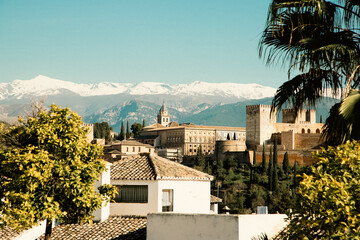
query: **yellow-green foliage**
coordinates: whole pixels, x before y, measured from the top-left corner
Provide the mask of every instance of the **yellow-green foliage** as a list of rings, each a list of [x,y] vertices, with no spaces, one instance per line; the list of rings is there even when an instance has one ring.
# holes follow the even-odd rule
[[[0,226],[10,226],[18,230],[32,226],[40,220],[56,218],[63,222],[81,223],[91,221],[93,211],[101,206],[103,200],[108,201],[110,197],[114,195],[114,188],[109,186],[103,186],[99,192],[95,192],[94,183],[105,169],[105,164],[100,158],[102,150],[99,146],[88,144],[86,140],[86,130],[81,127],[82,122],[80,116],[66,108],[62,108],[52,105],[50,111],[41,111],[35,116],[26,120],[18,119],[21,125],[5,132],[0,133],[1,142],[5,145],[0,152],[0,200],[1,213],[0,218]]]
[[[360,239],[360,143],[355,141],[348,141],[346,144],[335,147],[331,147],[315,155],[317,163],[313,165],[309,174],[303,174],[299,189],[299,203],[291,216],[291,222],[286,232],[286,239]]]

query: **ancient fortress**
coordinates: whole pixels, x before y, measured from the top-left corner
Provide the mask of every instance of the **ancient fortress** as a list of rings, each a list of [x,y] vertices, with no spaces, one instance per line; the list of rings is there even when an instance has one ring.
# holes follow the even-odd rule
[[[303,164],[307,164],[306,162],[311,160],[311,153],[321,145],[321,130],[324,124],[320,123],[316,123],[316,110],[310,110],[304,109],[296,116],[295,112],[291,109],[282,109],[282,122],[277,122],[275,113],[271,111],[271,105],[248,105],[246,108],[246,144],[248,149],[256,151],[258,156],[264,145],[268,150],[271,144],[276,140],[278,144],[278,149],[284,153],[292,154],[292,160]]]

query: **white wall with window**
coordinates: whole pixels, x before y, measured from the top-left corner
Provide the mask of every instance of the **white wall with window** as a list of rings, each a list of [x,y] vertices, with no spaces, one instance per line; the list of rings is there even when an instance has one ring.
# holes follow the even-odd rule
[[[120,191],[118,192],[123,196],[117,195],[114,202],[110,203],[110,215],[134,215],[145,216],[149,213],[166,212],[189,213],[210,213],[210,181],[197,181],[175,180],[112,180],[111,184],[117,186]]]
[[[158,185],[156,181],[152,180],[112,180],[110,184],[117,186],[120,194],[116,196],[115,202],[110,203],[110,215],[132,215],[145,216],[149,213],[155,212],[159,212],[158,209]]]
[[[169,209],[167,208],[163,208],[164,201],[166,204],[166,199],[162,199],[169,193],[164,193],[164,190],[172,190],[173,202],[172,204],[173,212],[180,213],[210,213],[210,181],[201,181],[167,180],[158,180],[158,187],[159,190],[158,195],[159,200],[158,204],[159,213],[163,211],[163,209]]]

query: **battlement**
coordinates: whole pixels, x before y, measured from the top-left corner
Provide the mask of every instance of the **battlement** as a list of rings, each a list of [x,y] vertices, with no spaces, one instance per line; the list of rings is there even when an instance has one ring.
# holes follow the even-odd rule
[[[261,108],[264,108],[271,109],[271,105],[258,104],[256,105],[248,105],[246,106],[246,110],[257,110]]]

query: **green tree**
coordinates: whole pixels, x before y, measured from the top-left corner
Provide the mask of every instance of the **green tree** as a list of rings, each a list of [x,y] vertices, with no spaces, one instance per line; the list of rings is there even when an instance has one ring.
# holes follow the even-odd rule
[[[204,154],[202,148],[202,146],[200,145],[197,150],[197,153],[195,161],[196,162],[196,166],[197,166],[199,170],[203,171],[205,168],[205,159]]]
[[[142,127],[144,128],[146,126],[145,121],[145,119],[143,119],[143,122]]]
[[[126,135],[126,139],[129,139],[130,138],[130,134],[129,121],[127,121]]]
[[[103,201],[108,201],[115,193],[115,188],[105,184],[99,188],[99,192],[95,191],[94,184],[107,165],[101,160],[102,150],[99,146],[87,144],[86,130],[81,127],[82,121],[78,115],[67,108],[62,109],[52,104],[49,111],[39,111],[36,116],[29,118],[25,121],[20,118],[20,125],[0,134],[0,138],[7,143],[5,148],[0,151],[0,163],[1,167],[0,182],[0,226],[11,226],[16,230],[31,227],[42,220],[46,220],[46,228],[45,239],[51,239],[51,224],[53,219],[57,219],[64,223],[82,223],[91,221],[93,211],[100,207]],[[9,142],[8,138],[14,140]]]
[[[254,149],[253,154],[253,164],[255,167],[256,163],[256,152]]]
[[[107,122],[103,122],[101,123],[94,123],[94,137],[97,138],[105,139],[105,143],[107,143],[111,142],[111,129],[108,123]]]
[[[273,155],[273,177],[272,175],[273,179],[273,189],[275,192],[278,188],[278,165],[277,156],[278,158],[277,151],[277,143],[276,138],[274,142]]]
[[[125,133],[123,121],[121,123],[121,130],[119,136],[119,140],[122,141],[124,140],[126,136]]]
[[[133,123],[131,126],[132,133],[134,137],[139,137],[140,135],[140,133],[142,130],[143,129],[142,124],[138,123]]]
[[[262,157],[262,162],[261,167],[262,173],[266,173],[267,169],[266,159],[265,150],[265,146],[263,142]]]
[[[285,152],[283,160],[283,165],[282,163],[283,170],[286,175],[288,175],[289,171],[289,163],[288,154],[289,153]]]
[[[279,87],[271,104],[280,111],[281,107],[288,104],[297,112],[305,105],[315,106],[316,102],[323,96],[327,89],[332,89],[332,95],[341,94],[342,102],[334,105],[329,117],[326,121],[322,136],[331,144],[337,144],[342,143],[351,138],[360,139],[360,124],[357,120],[360,115],[360,94],[359,90],[360,82],[359,74],[360,68],[360,30],[359,26],[360,18],[359,10],[360,2],[349,0],[319,0],[307,1],[297,0],[293,1],[289,0],[281,1],[273,0],[270,6],[268,18],[259,46],[259,54],[266,59],[266,63],[270,65],[280,62],[289,63],[288,72],[289,80]]]
[[[298,189],[299,195],[298,197],[299,203],[294,206],[293,213],[289,216],[291,220],[281,239],[360,239],[360,191],[360,163],[359,159],[360,153],[360,143],[356,141],[348,141],[347,143],[336,147],[330,147],[315,155],[316,162],[311,168],[310,173],[303,175]]]
[[[274,179],[273,176],[274,172],[273,167],[274,169],[273,162],[272,151],[272,147],[270,147],[269,165],[268,170],[268,189],[271,191],[273,191],[274,181],[273,183]]]
[[[236,167],[238,165],[237,162],[237,161],[234,155],[233,155],[229,156],[229,157],[225,159],[224,166],[225,169],[229,171],[232,168]]]

